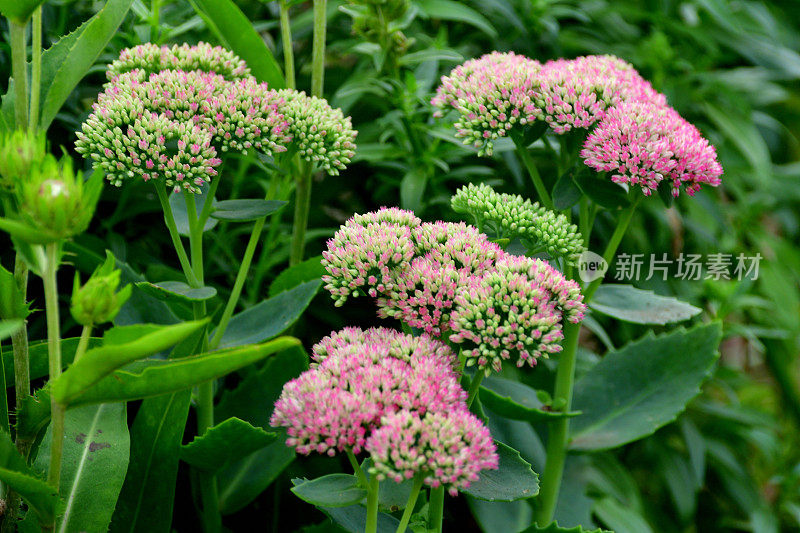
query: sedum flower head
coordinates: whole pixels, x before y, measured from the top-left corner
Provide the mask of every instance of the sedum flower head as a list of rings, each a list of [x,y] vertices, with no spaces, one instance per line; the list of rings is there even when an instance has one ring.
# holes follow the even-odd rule
[[[26,179],[32,169],[41,164],[45,157],[46,151],[46,138],[44,134],[18,130],[11,132],[5,132],[0,137],[0,188],[13,188],[18,181]]]
[[[571,264],[575,264],[580,254],[584,251],[583,238],[575,225],[570,223],[566,216],[551,211],[518,195],[499,193],[486,184],[469,184],[457,191],[451,200],[451,206],[455,212],[471,215],[479,228],[488,228],[502,238],[512,239],[519,237],[525,241],[529,248],[545,251],[552,257],[563,257]]]
[[[381,341],[382,331],[367,331],[363,336],[371,341],[346,343],[336,348],[337,341],[327,345],[333,348],[321,362],[285,385],[271,418],[270,425],[287,427],[287,444],[303,454],[314,452],[331,455],[349,448],[357,453],[363,448],[369,433],[379,425],[382,417],[402,409],[424,414],[429,411],[447,410],[453,405],[464,402],[466,394],[459,384],[451,363],[440,358],[441,345],[429,348],[422,348],[424,341],[418,341],[418,350],[405,354],[410,360],[394,357],[396,349],[391,340]],[[350,331],[344,335],[356,338],[360,337],[356,331]]]
[[[129,48],[123,49],[119,58],[111,63],[106,71],[109,81],[124,73],[139,70],[147,74],[157,73],[165,70],[200,71],[216,73],[229,80],[243,79],[249,77],[250,71],[245,62],[232,52],[224,48],[201,42],[193,46],[187,44],[167,46],[158,46],[152,43],[148,43]]]
[[[465,144],[471,144],[480,150],[480,155],[492,155],[494,140],[507,135],[512,128],[526,126],[541,117],[541,112],[534,100],[540,63],[512,52],[507,53],[493,52],[476,59],[470,60],[452,70],[448,76],[443,76],[436,95],[430,103],[437,108],[435,116],[443,116],[445,110],[454,109],[460,114],[455,124],[457,137],[463,138]]]
[[[488,237],[473,226],[464,223],[436,222],[434,223],[424,223],[412,230],[417,256],[426,257],[440,264],[451,264],[457,269],[465,269],[471,273],[481,273],[490,267],[503,251],[497,244],[491,242]]]
[[[96,269],[85,285],[81,286],[78,271],[75,275],[70,311],[77,323],[86,326],[99,325],[113,320],[131,295],[132,285],[128,284],[122,290],[117,291],[120,282],[121,270],[115,268],[115,259],[108,251],[106,261]]]
[[[422,224],[421,219],[414,214],[413,211],[405,210],[395,207],[382,207],[376,211],[370,212],[363,214],[356,214],[345,223],[349,226],[354,225],[366,226],[372,223],[379,223],[383,222],[415,228]]]
[[[640,187],[645,195],[649,195],[658,188],[662,181],[667,180],[673,196],[678,196],[682,185],[691,196],[703,185],[718,186],[721,181],[722,168],[716,157],[716,151],[694,126],[681,117],[674,109],[666,106],[640,102],[628,102],[611,109],[586,140],[581,155],[586,165],[598,171],[610,173],[612,181]]]
[[[314,163],[329,174],[336,175],[348,165],[355,153],[355,139],[357,132],[353,130],[350,117],[345,117],[340,109],[331,107],[326,100],[290,89],[284,89],[277,92],[282,100],[279,110],[285,117],[292,140],[292,146],[306,161]]]
[[[429,412],[423,415],[415,412],[403,410],[383,417],[380,428],[373,432],[366,443],[366,448],[374,462],[370,472],[380,480],[389,479],[398,483],[418,475],[422,475],[424,484],[434,488],[445,486],[454,497],[460,489],[465,488],[478,479],[481,471],[498,468],[499,459],[488,429],[479,419],[462,406],[446,412]]]
[[[641,77],[631,65],[614,56],[604,55],[600,56],[584,56],[569,60],[561,59],[546,62],[537,75],[539,85],[535,104],[542,110],[545,120],[557,134],[565,133],[575,128],[588,128],[604,116],[607,109],[626,101],[644,101],[664,105],[666,101],[664,96],[656,92],[649,83]]]

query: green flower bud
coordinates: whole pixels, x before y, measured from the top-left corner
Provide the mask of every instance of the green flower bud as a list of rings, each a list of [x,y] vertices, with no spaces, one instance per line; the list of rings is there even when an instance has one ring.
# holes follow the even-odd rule
[[[33,168],[39,166],[45,157],[45,136],[18,130],[0,136],[0,187],[10,189],[14,188],[15,183],[26,179]]]
[[[84,326],[90,326],[110,322],[115,318],[121,308],[131,295],[132,285],[127,285],[118,292],[117,291],[120,281],[121,271],[115,268],[115,257],[108,251],[106,261],[99,267],[95,271],[84,286],[80,286],[79,275],[76,271],[74,282],[71,304],[71,314],[78,323]]]
[[[97,172],[85,183],[81,172],[74,173],[70,159],[56,160],[54,156],[48,155],[40,166],[33,169],[28,179],[18,182],[17,191],[20,220],[31,228],[41,233],[42,240],[56,241],[72,237],[86,230],[93,215],[102,187],[103,179]]]

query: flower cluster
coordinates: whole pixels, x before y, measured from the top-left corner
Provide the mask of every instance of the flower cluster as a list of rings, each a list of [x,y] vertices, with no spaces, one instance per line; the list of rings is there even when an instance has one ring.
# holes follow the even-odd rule
[[[444,344],[426,336],[415,338],[383,327],[364,331],[356,328],[348,328],[324,339],[313,349],[313,367],[285,385],[271,417],[271,425],[287,428],[287,445],[306,455],[313,452],[335,455],[337,451],[374,451],[375,474],[382,480],[393,467],[387,458],[398,453],[424,458],[411,464],[404,463],[402,476],[424,475],[425,484],[436,487],[444,485],[454,492],[475,480],[480,470],[497,467],[495,448],[485,427],[466,410],[466,394],[458,382],[453,352]],[[415,451],[405,448],[394,449],[395,415],[402,416],[405,424],[425,434],[427,440],[420,440]],[[475,459],[468,463],[459,460],[448,462],[447,455]]]
[[[535,101],[538,71],[541,67],[540,63],[512,52],[507,53],[493,52],[476,59],[470,60],[452,70],[450,74],[442,77],[440,86],[431,102],[437,109],[435,116],[443,116],[443,110],[453,107],[460,115],[455,124],[456,136],[464,139],[465,144],[471,144],[480,149],[481,155],[492,155],[493,141],[506,135],[514,126],[523,127],[537,120],[542,114]]]
[[[694,126],[681,117],[675,110],[667,106],[640,102],[628,102],[611,109],[600,123],[588,136],[581,154],[585,164],[598,171],[609,172],[613,181],[641,187],[644,195],[650,195],[664,179],[669,180],[673,196],[678,196],[681,185],[691,196],[704,184],[716,186],[721,182],[722,167],[717,160],[715,150]]]
[[[328,273],[322,278],[339,306],[350,296],[364,292],[377,300],[379,317],[392,317],[435,337],[449,337],[451,341],[463,344],[468,363],[486,371],[499,370],[503,360],[512,359],[519,365],[534,364],[537,357],[561,351],[562,321],[580,322],[586,308],[578,286],[544,261],[508,254],[472,226],[444,222],[428,223],[420,222],[408,211],[383,209],[379,212],[358,215],[346,223],[329,242],[322,261]],[[538,227],[545,232],[546,223]]]
[[[513,239],[518,237],[523,240],[528,248],[535,251],[545,251],[550,257],[564,257],[569,264],[575,264],[579,256],[585,249],[582,236],[575,225],[570,223],[566,216],[549,210],[520,196],[497,192],[490,186],[483,184],[477,185],[469,184],[458,190],[451,200],[451,206],[455,212],[471,215],[479,228],[490,230],[502,238]]]
[[[250,71],[245,62],[232,52],[224,48],[201,42],[194,46],[186,44],[169,46],[159,46],[148,43],[125,49],[121,53],[119,58],[111,63],[107,70],[107,76],[110,81],[122,74],[137,70],[146,75],[166,70],[199,71],[216,73],[228,80],[244,79],[250,77]]]
[[[288,89],[277,92],[282,101],[280,112],[286,119],[288,128],[293,140],[293,148],[307,161],[312,162],[332,175],[336,175],[348,165],[355,153],[355,139],[357,132],[352,128],[351,119],[343,116],[341,109],[331,107],[326,100]]]

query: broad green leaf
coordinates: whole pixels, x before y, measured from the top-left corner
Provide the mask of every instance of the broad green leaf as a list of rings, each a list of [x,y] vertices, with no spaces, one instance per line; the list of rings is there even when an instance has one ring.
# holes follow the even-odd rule
[[[232,317],[225,331],[219,346],[223,348],[262,342],[282,333],[298,319],[309,304],[321,286],[321,280],[313,280],[301,284],[264,301]]]
[[[29,440],[31,442],[36,442],[40,434],[49,424],[51,413],[51,401],[49,384],[46,385],[29,396],[24,399],[20,408],[17,413],[16,429],[17,435]]]
[[[354,505],[346,507],[323,507],[319,509],[330,517],[333,522],[349,533],[364,533],[366,530],[366,508],[361,505]],[[379,511],[378,516],[376,533],[395,533],[399,525],[399,519]]]
[[[167,532],[171,530],[173,508],[181,442],[190,406],[191,390],[184,391],[145,400],[141,405],[131,428],[131,451],[128,472],[113,515],[110,531],[114,533],[146,533]]]
[[[475,498],[491,502],[500,501],[512,501],[530,498],[537,495],[539,491],[538,475],[531,469],[531,465],[522,458],[518,451],[500,442],[495,442],[499,459],[499,468],[495,470],[485,470],[479,473],[480,477],[467,488],[460,491]]]
[[[29,344],[29,367],[31,380],[37,379],[47,376],[49,372],[48,363],[48,353],[47,340],[35,341]],[[8,345],[2,347],[2,357],[6,383],[10,388],[14,383],[14,370],[13,351],[12,346]],[[63,339],[61,343],[62,351],[62,364],[65,369],[72,362],[80,339],[77,337],[71,338]],[[90,339],[88,347],[93,348],[100,345],[101,339],[93,337]]]
[[[422,207],[422,201],[428,181],[428,174],[421,168],[415,168],[408,171],[403,178],[400,185],[400,204],[403,209],[414,211],[419,211]]]
[[[575,184],[572,171],[568,171],[560,176],[553,187],[552,196],[554,207],[558,210],[563,210],[571,207],[579,201],[582,195],[582,190]]]
[[[184,192],[171,192],[169,198],[169,202],[178,232],[181,236],[188,237],[190,232],[189,217]],[[201,188],[204,192],[201,194],[193,194],[191,196],[195,203],[195,208],[198,215],[202,210],[207,197],[205,193],[208,189],[206,184]],[[217,226],[218,220],[210,217],[204,224],[203,232],[207,232]],[[216,199],[212,200],[212,206],[217,204]]]
[[[202,436],[198,436],[190,443],[181,447],[181,459],[194,467],[211,472],[216,472],[238,459],[263,448],[275,440],[276,434],[266,432],[238,418],[232,417],[208,429]]]
[[[490,21],[477,11],[463,3],[453,0],[417,0],[417,4],[425,15],[431,18],[465,23],[473,26],[479,29],[491,37],[497,37],[497,31],[492,25]]]
[[[70,94],[91,68],[114,35],[130,9],[133,0],[108,0],[96,14],[73,32],[63,37],[49,49],[42,53],[41,109],[39,126],[43,131],[48,128]]]
[[[97,347],[87,351],[82,357],[55,380],[51,383],[51,391],[55,400],[62,404],[68,405],[90,387],[95,384],[114,370],[134,361],[157,353],[173,346],[188,336],[204,327],[207,321],[202,320],[161,327],[160,329],[131,342],[122,345],[118,344]]]
[[[261,37],[247,18],[232,0],[189,0],[192,5],[208,26],[219,38],[223,44],[245,60],[252,73],[259,81],[267,82],[270,88],[275,89],[283,88],[285,84],[282,72],[273,55]]]
[[[116,401],[128,401],[177,392],[223,376],[256,362],[274,353],[299,345],[299,341],[291,337],[282,337],[263,344],[245,346],[192,356],[166,360],[149,360],[137,368],[118,370],[102,379],[86,390],[82,390],[70,398],[69,405],[78,405]]]
[[[630,285],[606,284],[598,288],[589,305],[594,310],[617,319],[638,324],[654,324],[663,325],[668,323],[686,320],[700,313],[701,309],[672,297],[659,296],[651,291],[638,289]]]
[[[19,330],[23,327],[23,321],[20,319],[16,319],[12,320],[0,320],[0,341],[10,337]]]
[[[619,185],[609,180],[603,178],[593,173],[589,174],[581,172],[577,174],[572,178],[579,189],[598,205],[611,210],[626,206],[630,203],[626,191]]]
[[[556,521],[555,521],[546,526],[540,527],[534,524],[520,533],[611,533],[600,528],[594,529],[585,529],[581,526],[577,526],[570,528],[560,527]]]
[[[58,494],[28,466],[25,460],[18,452],[8,433],[0,431],[0,481],[17,492],[26,502],[41,520],[46,523],[51,522],[55,515],[59,501]]]
[[[300,346],[279,353],[267,360],[261,369],[246,376],[236,389],[223,394],[215,410],[216,417],[223,419],[235,416],[247,421],[253,425],[267,429],[274,405],[281,393],[284,384],[300,375],[308,366],[308,356]],[[244,507],[266,489],[269,485],[295,458],[295,450],[285,445],[285,436],[282,435],[274,442],[265,448],[242,458],[220,472],[218,476],[220,509],[225,514],[233,513]]]
[[[520,500],[509,502],[491,502],[468,497],[467,502],[474,518],[480,524],[482,533],[505,533],[521,531],[533,521],[533,510],[530,504],[524,500]]]
[[[166,281],[154,283],[144,281],[135,283],[135,286],[149,295],[159,300],[177,302],[188,304],[209,300],[217,295],[217,290],[213,287],[207,286],[194,288],[184,282],[178,281]]]
[[[578,416],[579,412],[564,413],[552,410],[549,402],[545,403],[540,396],[540,392],[522,383],[498,377],[490,377],[483,380],[480,390],[480,400],[490,409],[501,416],[515,420],[525,420],[531,422],[545,421],[549,419]]]
[[[607,497],[595,503],[594,512],[601,521],[616,533],[653,533],[653,529],[649,525],[647,521],[639,512],[624,505],[612,498]]]
[[[397,484],[389,479],[379,484],[379,510],[387,512],[393,512],[404,509],[413,486],[413,479],[409,479]],[[372,479],[369,471],[372,466],[372,459],[368,457],[361,463],[361,467],[368,479]]]
[[[294,288],[304,282],[320,279],[325,273],[325,269],[321,264],[322,256],[315,256],[282,271],[271,284],[269,290],[269,297],[275,296],[281,292]]]
[[[12,19],[19,24],[23,24],[26,23],[33,13],[45,0],[0,0],[0,13],[7,18]]]
[[[62,533],[77,531],[107,531],[128,467],[130,446],[125,403],[113,403],[67,410],[65,421],[60,492],[65,501],[57,532]],[[49,463],[52,429],[51,424],[40,446],[35,465],[40,471],[46,471]]]
[[[359,503],[366,497],[367,493],[365,489],[358,486],[358,480],[356,476],[348,474],[337,473],[323,476],[312,480],[302,479],[293,479],[292,482],[294,486],[290,489],[296,496],[310,504],[322,507],[345,507]]]
[[[721,338],[721,327],[719,322],[697,326],[689,330],[679,328],[663,335],[656,336],[651,333],[615,351],[610,352],[575,384],[574,408],[584,413],[571,423],[571,448],[579,450],[600,450],[614,448],[649,435],[664,425],[676,419],[690,400],[700,392],[700,386],[711,373],[718,356],[717,348]]]
[[[226,200],[215,203],[210,217],[221,220],[240,222],[249,221],[253,221],[274,213],[285,207],[288,203],[287,201],[255,199],[239,199],[235,200]]]

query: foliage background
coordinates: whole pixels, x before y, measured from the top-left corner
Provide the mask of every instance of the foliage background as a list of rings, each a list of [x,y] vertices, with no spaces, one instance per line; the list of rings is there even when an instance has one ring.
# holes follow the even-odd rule
[[[470,10],[441,12],[433,0],[410,1],[411,12],[402,22],[403,49],[390,54],[352,31],[352,19],[338,8],[347,2],[329,0],[326,96],[352,116],[359,133],[356,162],[340,176],[315,180],[308,256],[319,253],[336,227],[352,214],[385,205],[402,205],[429,219],[449,217],[449,195],[465,181],[486,181],[506,191],[532,195],[516,158],[500,146],[494,159],[482,159],[453,139],[451,130],[432,121],[429,99],[440,77],[461,61],[494,50],[512,50],[542,61],[556,57],[609,52],[629,61],[714,143],[725,170],[722,187],[680,200],[669,210],[657,199],[645,202],[622,247],[628,253],[760,253],[764,257],[757,282],[651,281],[637,284],[664,294],[674,294],[703,308],[707,318],[724,318],[725,332],[720,369],[685,414],[651,437],[615,452],[575,458],[568,466],[565,484],[570,506],[560,505],[561,525],[590,521],[618,531],[745,531],[764,532],[800,530],[800,399],[797,363],[800,340],[800,14],[800,3],[726,0],[605,1],[487,0],[460,2]],[[149,189],[107,187],[90,232],[77,244],[100,253],[106,247],[150,279],[178,279],[156,200]],[[50,130],[50,141],[71,151],[75,133],[104,81],[104,68],[122,48],[150,40],[169,42],[216,40],[186,1],[163,2],[160,36],[150,34],[148,5],[136,0],[132,11],[90,75],[73,94]],[[225,520],[233,530],[255,521],[275,531],[289,531],[323,522],[324,516],[288,494],[289,477],[318,475],[339,468],[331,459],[313,458],[298,461],[252,505]],[[460,530],[510,531],[530,519],[527,503],[479,504],[461,497],[449,503],[447,520]],[[319,295],[294,333],[308,345],[342,325],[377,323],[369,302],[335,311],[327,295]],[[290,225],[279,218],[273,229],[278,244],[263,253],[244,292],[245,305],[258,302],[286,263]],[[215,234],[207,278],[230,287],[245,244],[244,230],[232,225]],[[45,47],[89,17],[102,3],[90,0],[52,0],[45,5]],[[246,159],[225,168],[224,196],[259,197],[266,186],[266,174],[255,159]],[[311,10],[306,1],[292,8],[299,88],[309,87]],[[242,0],[237,2],[279,57],[276,3]],[[544,448],[532,431],[515,436],[524,455],[539,472]],[[173,525],[180,531],[194,531],[190,494],[179,494]],[[608,330],[610,341],[617,347],[645,333],[645,327],[629,325]],[[9,78],[10,56],[5,40],[0,51],[0,81]],[[582,341],[586,361],[603,342],[590,335]],[[44,316],[31,322],[31,338],[44,338]],[[611,228],[601,218],[597,239],[606,239]],[[0,255],[10,260],[8,241],[1,240]],[[34,285],[35,306],[43,308],[43,298]],[[542,174],[553,182],[555,178],[545,167]]]

